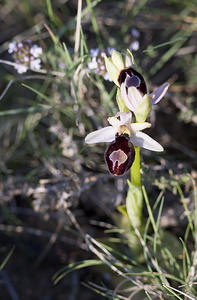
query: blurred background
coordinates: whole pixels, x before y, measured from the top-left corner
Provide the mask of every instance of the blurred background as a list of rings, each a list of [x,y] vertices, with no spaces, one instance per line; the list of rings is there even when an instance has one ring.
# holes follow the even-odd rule
[[[91,281],[108,285],[113,288],[116,284],[108,271],[100,267],[75,271],[55,285],[52,278],[57,271],[70,263],[95,257],[88,249],[82,237],[84,232],[103,240],[108,239],[103,230],[113,228],[115,208],[125,202],[128,174],[117,179],[108,173],[103,156],[105,145],[101,144],[90,146],[84,145],[84,137],[93,130],[107,125],[107,118],[117,113],[114,84],[103,77],[103,72],[93,71],[91,67],[93,48],[108,51],[112,48],[124,53],[128,47],[133,53],[137,69],[145,78],[150,92],[167,80],[171,85],[164,99],[155,107],[150,116],[152,127],[146,132],[163,145],[165,152],[157,154],[142,150],[142,179],[152,204],[160,192],[164,191],[165,199],[161,220],[161,227],[178,236],[183,234],[187,222],[177,190],[177,183],[181,187],[188,205],[192,211],[192,183],[197,179],[197,145],[196,140],[197,116],[196,91],[197,79],[197,6],[195,0],[170,0],[156,1],[152,0],[94,1],[88,0],[82,1],[81,22],[81,38],[77,44],[76,29],[78,1],[60,0],[42,0],[16,1],[8,0],[0,2],[0,24],[1,28],[0,45],[0,206],[0,255],[2,263],[9,252],[13,251],[6,265],[0,272],[0,289],[1,299],[8,300],[29,299],[49,300],[102,299],[102,295],[97,295],[82,284]],[[41,69],[30,70],[20,75],[13,65],[15,57],[8,51],[10,42],[23,43],[28,40],[42,48]]]

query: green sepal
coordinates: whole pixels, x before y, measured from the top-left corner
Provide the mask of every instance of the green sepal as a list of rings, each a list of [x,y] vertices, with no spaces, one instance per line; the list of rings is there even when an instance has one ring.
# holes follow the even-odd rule
[[[124,69],[124,64],[122,56],[118,51],[114,50],[112,52],[111,58],[114,65],[118,68],[119,72],[123,69]]]
[[[126,205],[119,205],[117,208],[120,213],[124,215],[128,216],[126,208]]]
[[[151,110],[152,106],[152,104],[148,95],[146,93],[142,99],[134,112],[136,118],[136,122],[146,122],[144,121],[148,118],[147,117]]]
[[[119,109],[120,112],[128,112],[129,110],[126,106],[121,96],[120,89],[119,87],[117,90],[116,99]]]
[[[107,71],[109,74],[109,75],[114,83],[119,87],[118,79],[120,71],[117,67],[112,61],[112,59],[107,57],[106,55],[104,58],[105,59],[105,63]]]
[[[127,55],[130,59],[133,65],[134,63],[135,65],[134,58],[132,52],[128,49],[127,50]]]
[[[140,229],[142,225],[142,212],[143,200],[143,196],[141,186],[139,186],[132,184],[129,180],[128,182],[128,186],[129,186],[126,199],[126,207],[128,216],[132,226],[134,226]]]

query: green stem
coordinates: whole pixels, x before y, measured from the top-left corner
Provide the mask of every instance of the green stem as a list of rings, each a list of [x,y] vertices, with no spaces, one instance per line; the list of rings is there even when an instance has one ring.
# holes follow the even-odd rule
[[[140,147],[134,146],[135,148],[135,159],[133,164],[131,168],[131,181],[133,184],[141,187],[141,182],[140,165]]]

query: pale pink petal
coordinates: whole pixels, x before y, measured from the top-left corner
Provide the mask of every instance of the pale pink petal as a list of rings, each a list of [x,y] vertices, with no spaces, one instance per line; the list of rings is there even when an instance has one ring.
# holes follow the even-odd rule
[[[138,146],[152,151],[156,151],[160,152],[164,150],[162,146],[157,142],[149,136],[146,134],[142,132],[137,132],[132,134],[130,139],[132,143],[136,146]]]
[[[87,135],[85,139],[85,143],[87,144],[91,144],[103,142],[111,142],[116,139],[115,138],[116,131],[115,130],[112,126],[109,126],[102,128],[98,130],[92,132]]]
[[[130,125],[130,129],[131,127],[132,132],[136,132],[146,129],[146,128],[150,128],[151,126],[151,124],[147,122],[142,122],[144,123],[133,123]]]
[[[157,104],[163,97],[166,93],[168,89],[169,85],[169,83],[167,82],[165,83],[158,88],[153,92],[150,94],[149,95],[152,101],[152,104]]]

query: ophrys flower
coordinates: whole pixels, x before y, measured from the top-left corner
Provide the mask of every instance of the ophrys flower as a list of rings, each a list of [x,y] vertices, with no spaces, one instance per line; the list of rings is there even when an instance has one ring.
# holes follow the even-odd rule
[[[157,89],[151,93],[149,93],[146,82],[142,75],[134,69],[134,62],[133,57],[130,51],[127,53],[131,56],[126,56],[125,61],[124,62],[121,54],[115,50],[112,53],[111,58],[105,57],[106,68],[110,76],[114,82],[120,89],[120,95],[125,105],[129,110],[134,112],[137,120],[141,122],[145,121],[151,109],[152,104],[156,104],[160,101],[167,91],[169,84],[167,82],[163,84]]]
[[[134,145],[150,150],[155,151],[163,151],[163,147],[157,142],[148,135],[140,131],[149,127],[152,125],[148,122],[138,123],[131,123],[132,116],[132,112],[119,112],[113,117],[108,118],[109,126],[100,129],[95,131],[88,134],[85,139],[85,143],[90,144],[105,142],[110,143],[107,148],[105,152],[105,160],[107,164],[109,171],[114,175],[123,175],[131,167],[133,163],[135,158],[135,154]]]

